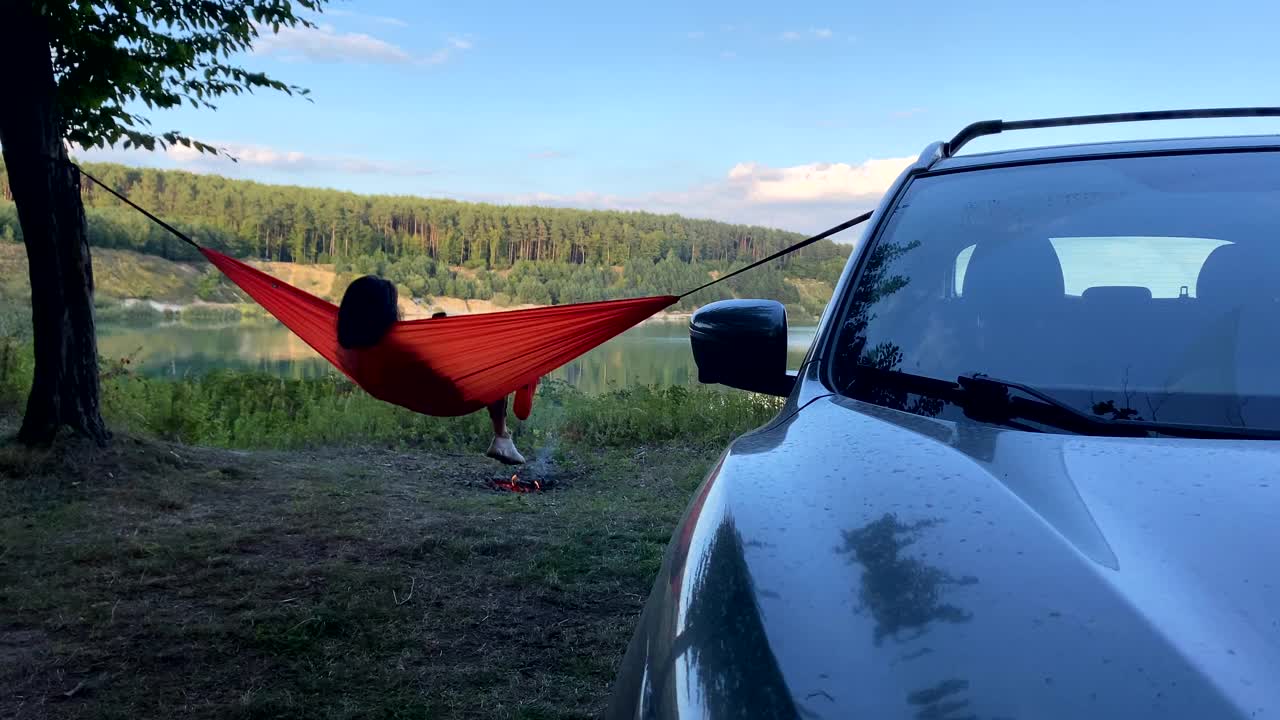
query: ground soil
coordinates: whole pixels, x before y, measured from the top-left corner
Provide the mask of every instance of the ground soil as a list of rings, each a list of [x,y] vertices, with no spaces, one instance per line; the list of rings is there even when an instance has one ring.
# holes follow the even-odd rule
[[[296,452],[237,452],[117,436],[106,451],[76,440],[61,440],[51,449],[31,451],[9,442],[0,446],[0,718],[120,717],[396,717],[583,718],[598,714],[679,515],[715,450],[643,448],[594,452],[566,448],[548,456],[536,471],[557,481],[553,492],[524,495],[494,492],[487,481],[508,471],[483,457],[386,448],[335,448]]]

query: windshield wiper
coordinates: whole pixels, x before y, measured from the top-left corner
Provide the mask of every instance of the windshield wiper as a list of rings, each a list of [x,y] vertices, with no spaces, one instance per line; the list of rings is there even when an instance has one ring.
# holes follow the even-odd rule
[[[1024,384],[998,379],[979,373],[959,375],[955,385],[959,392],[959,399],[954,403],[962,408],[967,416],[980,421],[1006,424],[1015,419],[1028,420],[1039,424],[1080,434],[1095,435],[1145,436],[1147,432],[1141,429],[1122,426],[1115,432],[1099,432],[1098,420],[1109,424],[1109,419],[1085,413],[1033,387]],[[1011,390],[1026,394],[1030,399],[1011,395]]]
[[[1092,414],[1072,406],[1032,386],[976,373],[962,375],[954,382],[897,371],[858,366],[858,372],[879,384],[922,396],[936,398],[960,407],[966,416],[978,421],[1007,425],[1026,430],[1030,429],[1022,421],[1084,435],[1131,437],[1147,437],[1153,433],[1181,437],[1228,439],[1280,439],[1280,430],[1187,423],[1176,423],[1134,419],[1118,419]]]

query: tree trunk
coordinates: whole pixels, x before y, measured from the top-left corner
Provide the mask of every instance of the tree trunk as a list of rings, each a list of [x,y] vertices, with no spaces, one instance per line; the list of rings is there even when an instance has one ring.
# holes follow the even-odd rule
[[[93,304],[93,280],[85,214],[81,199],[79,173],[69,165],[55,98],[56,89],[45,21],[31,13],[28,3],[0,2],[0,67],[23,69],[9,74],[5,83],[6,107],[0,114],[0,142],[28,256],[35,355],[34,377],[19,438],[25,444],[48,443],[62,426],[68,426],[103,445],[109,437],[100,413],[99,371]]]

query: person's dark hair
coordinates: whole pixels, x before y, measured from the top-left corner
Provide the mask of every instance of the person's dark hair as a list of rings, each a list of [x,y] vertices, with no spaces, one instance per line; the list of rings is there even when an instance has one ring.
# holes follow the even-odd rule
[[[338,313],[337,332],[339,345],[348,349],[366,348],[376,345],[399,318],[396,288],[390,281],[368,274],[356,279],[347,288],[340,304]]]

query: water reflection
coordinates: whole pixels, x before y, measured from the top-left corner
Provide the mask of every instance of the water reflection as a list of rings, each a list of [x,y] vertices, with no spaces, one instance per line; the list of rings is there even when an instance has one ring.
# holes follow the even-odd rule
[[[887,513],[879,519],[862,527],[844,532],[844,544],[840,552],[851,554],[854,560],[864,567],[859,595],[863,608],[869,610],[876,621],[875,641],[878,646],[887,635],[900,640],[905,631],[914,631],[906,640],[912,640],[924,634],[927,624],[936,621],[958,623],[969,621],[970,613],[956,606],[942,601],[943,590],[949,586],[974,584],[978,580],[970,576],[957,578],[940,568],[929,565],[918,558],[904,555],[904,551],[917,540],[921,532],[940,523],[939,519],[926,519],[908,524],[901,522],[895,514]]]
[[[877,382],[859,381],[858,368],[864,367],[882,371],[899,371],[905,357],[899,344],[887,340],[872,344],[868,336],[870,325],[876,318],[876,305],[890,299],[910,284],[910,277],[902,274],[890,274],[890,267],[899,259],[920,245],[918,241],[902,245],[889,242],[881,242],[869,253],[858,283],[851,296],[846,318],[842,325],[836,358],[837,385],[843,388],[846,395],[874,404],[927,416],[937,416],[944,407],[939,399],[916,395]]]
[[[261,371],[292,378],[314,377],[335,371],[297,337],[279,325],[194,326],[178,323],[140,327],[100,327],[99,348],[104,360],[115,361],[128,357],[135,371],[147,376],[175,376],[198,375],[222,368]],[[680,322],[659,322],[636,327],[552,373],[551,377],[592,393],[634,385],[689,385],[697,383],[697,372],[689,346],[687,324]],[[789,365],[797,368],[814,337],[814,329],[801,327],[790,330]]]
[[[919,720],[980,720],[977,715],[969,711],[970,701],[956,696],[968,689],[969,683],[963,679],[953,678],[941,682],[934,686],[909,693],[907,699],[908,704],[918,707],[915,717]]]
[[[875,621],[874,642],[879,647],[887,637],[898,643],[910,643],[925,635],[931,622],[966,623],[972,619],[971,612],[943,599],[949,588],[975,584],[978,580],[971,576],[958,577],[907,553],[908,547],[918,540],[923,532],[940,524],[941,519],[929,518],[909,523],[901,521],[896,514],[886,513],[878,519],[863,526],[844,532],[844,543],[839,552],[851,555],[851,561],[863,566],[859,591],[860,608],[870,612]],[[966,679],[951,677],[907,694],[906,701],[919,720],[978,720],[978,715],[970,711],[970,700],[963,696],[970,686]],[[913,662],[932,655],[933,649],[929,647],[915,647],[901,657],[900,662]]]
[[[796,718],[801,714],[789,692],[766,635],[754,585],[744,554],[744,542],[732,519],[727,517],[719,526],[697,570],[686,614],[684,635],[689,638],[687,656],[691,675],[697,682],[706,716],[713,718],[743,717]]]

